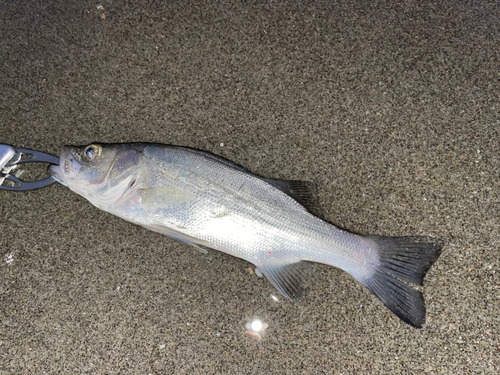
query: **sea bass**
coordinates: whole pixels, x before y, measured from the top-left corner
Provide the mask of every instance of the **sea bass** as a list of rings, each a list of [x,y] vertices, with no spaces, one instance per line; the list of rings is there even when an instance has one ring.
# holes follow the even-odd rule
[[[52,165],[48,171],[57,180],[101,209],[133,223],[203,249],[210,248],[241,258],[255,265],[282,295],[292,300],[300,300],[304,293],[304,266],[314,261],[342,269],[366,287],[398,317],[412,326],[420,328],[425,320],[425,307],[422,293],[411,285],[422,285],[427,271],[438,258],[442,246],[429,237],[391,237],[358,235],[342,230],[312,214],[303,203],[308,199],[307,186],[298,181],[281,181],[262,178],[235,163],[210,153],[183,147],[144,143],[125,144],[95,144],[79,147],[65,147],[62,152],[59,166]]]

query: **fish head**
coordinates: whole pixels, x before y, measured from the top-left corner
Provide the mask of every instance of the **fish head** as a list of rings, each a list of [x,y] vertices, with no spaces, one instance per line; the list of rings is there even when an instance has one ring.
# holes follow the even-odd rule
[[[61,153],[59,166],[53,165],[49,166],[49,173],[54,179],[90,201],[99,208],[105,208],[116,203],[129,191],[137,189],[141,178],[141,170],[139,159],[142,152],[140,148],[124,144],[118,145],[92,144],[87,146],[64,147]]]

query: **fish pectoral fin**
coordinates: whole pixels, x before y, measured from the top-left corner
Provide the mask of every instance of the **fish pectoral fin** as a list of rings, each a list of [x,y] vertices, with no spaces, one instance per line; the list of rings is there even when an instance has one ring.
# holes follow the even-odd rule
[[[313,267],[310,263],[300,260],[284,263],[282,263],[278,260],[274,260],[258,264],[258,268],[281,294],[285,297],[293,301],[298,302],[303,298],[305,290],[305,271]]]
[[[156,224],[144,225],[145,229],[146,228],[164,235],[194,247],[202,254],[208,254],[207,247],[209,249],[208,242],[203,240],[197,239],[193,237],[168,227],[162,225]]]
[[[171,187],[158,187],[156,188],[143,188],[138,190],[139,195],[141,204],[151,206],[179,205],[190,201],[194,199],[194,194],[187,190],[179,188]]]

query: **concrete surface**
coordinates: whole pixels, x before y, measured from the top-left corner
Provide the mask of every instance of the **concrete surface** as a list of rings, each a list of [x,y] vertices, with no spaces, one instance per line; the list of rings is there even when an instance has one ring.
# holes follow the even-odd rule
[[[499,245],[500,9],[496,1],[335,1],[331,2],[227,1],[0,1],[0,142],[58,154],[61,146],[102,142],[148,141],[190,146],[217,153],[268,177],[315,181],[326,220],[355,232],[385,235],[433,235],[446,243],[443,253],[424,281],[428,315],[424,329],[416,330],[395,319],[375,297],[340,270],[317,265],[302,306],[270,298],[276,292],[267,280],[250,274],[248,263],[213,251],[206,254],[103,213],[59,184],[29,193],[0,192],[0,374],[14,374],[488,374],[500,374],[499,304]],[[245,332],[247,323],[257,316],[269,325],[260,342]]]

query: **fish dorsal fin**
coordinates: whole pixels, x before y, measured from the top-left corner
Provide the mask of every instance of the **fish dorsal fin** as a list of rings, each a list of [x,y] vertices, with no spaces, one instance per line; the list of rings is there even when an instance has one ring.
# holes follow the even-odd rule
[[[190,152],[204,155],[206,158],[214,160],[217,162],[224,164],[227,166],[240,171],[246,173],[254,175],[250,170],[232,161],[210,152],[201,150],[188,148],[184,147],[180,147]]]
[[[283,264],[282,262],[274,261],[262,263],[258,265],[258,268],[281,294],[285,297],[293,301],[298,302],[303,298],[305,289],[305,271],[311,267],[311,264],[303,261],[298,260],[294,262]]]
[[[242,166],[224,158],[209,152],[184,148],[185,149],[191,152],[195,152],[203,155],[208,158],[224,164],[229,167],[244,173],[246,173],[256,177],[272,185],[291,197],[303,206],[310,212],[318,216],[322,216],[322,211],[318,203],[318,200],[315,194],[316,189],[314,184],[308,181],[294,180],[280,180],[264,178],[255,174],[248,169]]]
[[[294,180],[284,180],[264,179],[265,181],[279,189],[302,205],[309,211],[316,214],[322,210],[320,210],[317,198],[314,193],[315,187],[313,183],[308,181]]]

